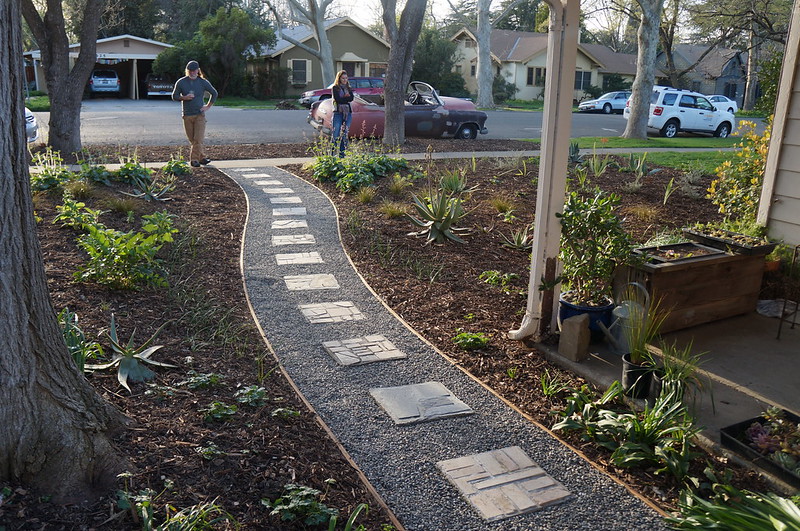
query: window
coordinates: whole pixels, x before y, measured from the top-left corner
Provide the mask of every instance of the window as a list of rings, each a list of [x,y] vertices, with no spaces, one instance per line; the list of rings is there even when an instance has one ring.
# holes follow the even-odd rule
[[[470,65],[470,75],[471,77],[475,77],[476,75],[476,66],[477,65],[474,64]]]
[[[695,96],[683,95],[680,100],[679,106],[683,108],[696,108]]]
[[[293,59],[291,62],[291,68],[292,72],[291,77],[291,83],[294,85],[306,85],[310,80],[310,76],[308,70],[308,61],[303,59]]]
[[[462,65],[458,64],[460,65],[455,65],[455,72],[459,74],[462,74]]]
[[[369,75],[372,77],[377,77],[381,78],[385,77],[386,72],[388,67],[388,63],[370,63],[369,70]]]
[[[545,86],[546,76],[546,68],[535,68],[534,79],[534,86],[541,87]]]
[[[534,70],[536,70],[532,67],[528,67],[527,70],[527,74],[526,85],[529,86],[533,86],[534,80]]]
[[[574,88],[577,90],[586,90],[591,84],[591,71],[576,71]]]

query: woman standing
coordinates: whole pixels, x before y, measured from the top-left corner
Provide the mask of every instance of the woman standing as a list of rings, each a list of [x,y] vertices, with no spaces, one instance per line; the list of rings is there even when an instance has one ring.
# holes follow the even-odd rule
[[[350,104],[354,98],[348,79],[348,74],[343,69],[337,73],[332,89],[333,106],[334,110],[332,124],[332,139],[334,152],[338,145],[339,157],[344,157],[345,152],[348,142],[348,134],[350,125],[352,121],[352,116]]]

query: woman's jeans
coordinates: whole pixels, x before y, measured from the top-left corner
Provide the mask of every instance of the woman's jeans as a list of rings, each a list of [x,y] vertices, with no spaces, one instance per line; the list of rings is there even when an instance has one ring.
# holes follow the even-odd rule
[[[344,120],[342,112],[333,112],[332,129],[332,137],[333,151],[335,152],[338,147],[340,157],[344,157],[345,151],[348,144],[348,133],[350,125],[352,121],[352,113],[347,113],[347,119]]]

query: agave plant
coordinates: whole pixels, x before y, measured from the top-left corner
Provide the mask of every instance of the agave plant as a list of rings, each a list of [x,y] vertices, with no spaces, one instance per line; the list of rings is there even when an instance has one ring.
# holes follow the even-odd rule
[[[413,198],[414,206],[421,220],[409,214],[410,220],[416,225],[423,228],[423,230],[409,234],[427,237],[428,242],[444,243],[447,239],[460,243],[466,243],[456,234],[469,230],[465,228],[457,228],[453,225],[465,216],[465,212],[462,207],[462,198],[451,196],[440,189],[424,200],[414,195]]]
[[[86,364],[85,368],[91,370],[102,370],[118,366],[117,378],[121,385],[132,393],[127,381],[139,382],[152,379],[155,374],[145,364],[170,368],[177,366],[149,359],[151,355],[164,345],[149,346],[165,326],[172,321],[167,321],[144,343],[138,347],[134,346],[134,331],[126,344],[121,343],[118,338],[115,317],[112,312],[110,329],[108,333],[113,353],[112,361],[102,364]]]

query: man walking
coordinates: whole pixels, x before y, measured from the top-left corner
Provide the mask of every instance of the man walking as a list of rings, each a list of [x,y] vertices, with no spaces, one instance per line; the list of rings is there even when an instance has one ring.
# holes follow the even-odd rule
[[[216,90],[209,81],[204,78],[197,61],[192,60],[186,65],[185,76],[179,79],[175,84],[172,95],[173,101],[181,101],[183,122],[186,135],[191,145],[190,156],[191,166],[197,167],[211,163],[211,159],[205,156],[203,147],[206,125],[206,118],[205,114],[214,104],[218,95]],[[206,104],[205,100],[205,93],[210,93],[210,98]]]

